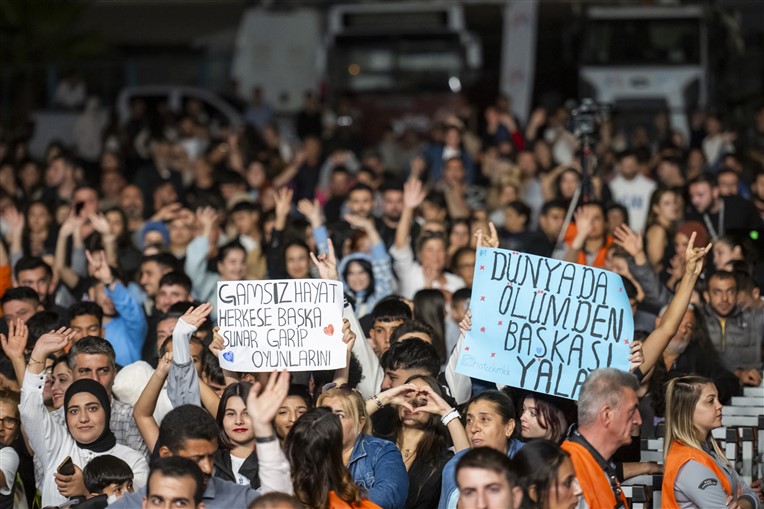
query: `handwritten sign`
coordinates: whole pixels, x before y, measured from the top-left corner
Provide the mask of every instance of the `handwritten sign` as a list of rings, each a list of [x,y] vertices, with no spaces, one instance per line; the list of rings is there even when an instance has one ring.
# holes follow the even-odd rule
[[[224,349],[220,357],[220,364],[224,369],[243,372],[262,372],[283,369],[292,371],[328,370],[346,367],[346,348],[342,340],[342,317],[343,301],[342,284],[336,281],[312,279],[290,280],[234,281],[218,282],[217,290],[218,318],[220,333],[224,339]]]
[[[470,306],[472,313],[472,328],[467,334],[458,359],[457,371],[462,374],[511,386],[570,399],[577,400],[581,384],[594,369],[608,367],[628,371],[630,347],[634,332],[633,318],[629,301],[620,276],[605,270],[503,249],[482,248],[478,251]]]

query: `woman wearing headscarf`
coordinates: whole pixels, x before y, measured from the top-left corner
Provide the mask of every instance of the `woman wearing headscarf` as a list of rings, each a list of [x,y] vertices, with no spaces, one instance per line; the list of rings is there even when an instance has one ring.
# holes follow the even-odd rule
[[[62,350],[70,342],[73,332],[63,327],[57,331],[45,334],[37,341],[31,355],[23,381],[21,399],[19,407],[22,422],[32,448],[42,462],[44,474],[41,490],[43,506],[58,505],[65,503],[72,497],[84,495],[84,486],[76,487],[70,482],[65,485],[60,484],[60,474],[57,481],[57,470],[71,458],[75,472],[82,469],[95,457],[109,454],[122,459],[133,469],[135,489],[145,485],[149,471],[148,465],[142,454],[128,447],[116,443],[116,439],[109,427],[111,412],[110,399],[103,385],[91,379],[80,379],[70,385],[64,396],[66,426],[62,427],[56,423],[44,407],[42,393],[45,380],[44,365],[46,357]]]

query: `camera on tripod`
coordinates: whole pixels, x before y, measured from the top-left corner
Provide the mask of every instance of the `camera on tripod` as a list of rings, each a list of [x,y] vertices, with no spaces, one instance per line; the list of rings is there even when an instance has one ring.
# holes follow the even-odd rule
[[[590,98],[584,98],[577,108],[573,109],[571,113],[573,124],[573,131],[576,136],[580,138],[595,138],[598,136],[601,123],[609,117],[610,109],[610,105],[602,103],[598,103]]]

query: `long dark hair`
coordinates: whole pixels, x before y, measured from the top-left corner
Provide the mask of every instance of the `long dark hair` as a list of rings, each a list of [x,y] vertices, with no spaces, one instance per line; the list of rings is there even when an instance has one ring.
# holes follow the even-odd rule
[[[365,302],[374,294],[375,288],[375,280],[371,263],[367,260],[359,258],[351,260],[345,265],[342,276],[343,281],[347,281],[347,275],[350,269],[352,263],[357,263],[369,276],[369,284],[365,290],[363,298],[361,302]],[[352,292],[353,296],[358,300],[358,294],[354,291],[346,284],[345,287],[347,292]]]
[[[362,490],[355,483],[342,458],[342,429],[339,418],[328,408],[320,407],[309,411],[296,421],[285,439],[285,454],[291,466],[291,475],[295,496],[308,507],[319,509],[329,509],[329,492],[333,490],[339,498],[351,505],[359,505],[362,499]]]
[[[522,395],[520,400],[521,404],[518,415],[522,415],[522,410],[525,405],[526,398],[530,397],[534,399],[538,423],[541,428],[547,431],[551,434],[551,441],[555,443],[561,443],[567,430],[568,423],[572,421],[572,414],[571,410],[564,400],[543,394],[531,392]]]
[[[113,212],[118,214],[122,223],[123,231],[117,239],[117,245],[120,247],[128,247],[132,245],[131,233],[128,228],[128,220],[126,215],[124,211],[121,207],[112,207],[104,211],[104,215],[108,214]]]
[[[216,422],[220,431],[219,434],[219,441],[222,448],[230,450],[234,447],[233,443],[225,433],[223,423],[228,401],[231,397],[239,396],[246,405],[247,398],[253,384],[247,382],[238,382],[227,386],[221,396],[216,417]]]
[[[414,297],[414,318],[422,321],[431,327],[433,331],[432,343],[438,352],[441,364],[445,364],[448,359],[446,350],[445,337],[446,301],[444,294],[439,289],[425,289],[417,291]]]
[[[558,471],[564,460],[569,454],[552,442],[542,439],[536,439],[530,441],[521,449],[517,453],[512,460],[513,465],[524,493],[523,500],[529,509],[540,509],[549,507],[549,497],[552,484],[557,482]],[[535,488],[536,501],[532,500],[530,496],[531,488]]]
[[[447,429],[442,423],[439,416],[433,414],[429,414],[429,419],[425,428],[423,429],[424,433],[417,446],[416,451],[417,458],[423,461],[430,469],[429,476],[439,474],[440,462],[442,457],[442,453],[448,449],[447,434]],[[407,384],[415,380],[419,379],[423,381],[437,394],[443,398],[443,394],[441,388],[437,380],[431,376],[423,375],[415,375],[408,378],[405,382]],[[398,413],[396,411],[391,437],[391,441],[400,444],[398,439],[402,437],[403,425]]]

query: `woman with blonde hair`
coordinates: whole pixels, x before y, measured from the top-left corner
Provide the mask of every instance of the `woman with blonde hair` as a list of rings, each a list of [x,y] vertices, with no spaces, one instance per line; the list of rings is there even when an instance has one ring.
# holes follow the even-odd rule
[[[664,474],[662,488],[662,507],[670,509],[676,508],[729,507],[744,509],[758,509],[760,505],[757,496],[739,476],[727,459],[712,435],[712,430],[722,426],[722,405],[718,397],[718,392],[712,380],[694,375],[672,379],[666,387],[666,429],[664,443]]]
[[[341,386],[326,390],[320,395],[316,403],[316,407],[328,407],[339,418],[342,429],[342,460],[350,472],[355,483],[366,491],[370,500],[385,509],[403,509],[407,499],[409,479],[400,451],[392,442],[371,436],[371,423],[365,408],[366,403],[359,393]]]

